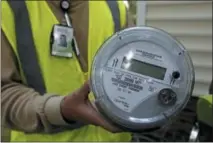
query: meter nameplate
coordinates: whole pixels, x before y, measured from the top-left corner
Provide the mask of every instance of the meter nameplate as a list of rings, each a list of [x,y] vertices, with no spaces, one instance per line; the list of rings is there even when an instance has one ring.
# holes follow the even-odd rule
[[[104,83],[104,88],[112,102],[114,102],[117,107],[124,111],[129,112],[130,112],[142,102],[148,98],[152,97],[150,96],[155,96],[157,89],[162,88],[161,86],[156,83],[150,82],[149,84],[149,79],[138,76],[132,75],[133,74],[123,72],[118,70],[114,70],[110,71],[110,68],[106,68],[104,74],[103,78],[105,82]]]

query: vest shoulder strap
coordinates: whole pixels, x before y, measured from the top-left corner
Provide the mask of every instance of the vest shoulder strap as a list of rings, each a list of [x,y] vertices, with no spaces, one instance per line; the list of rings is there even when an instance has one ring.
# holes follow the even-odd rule
[[[107,2],[108,6],[109,7],[113,18],[114,24],[114,32],[118,32],[121,28],[120,16],[120,12],[118,4],[119,3],[115,0],[116,1],[110,0],[105,1]]]
[[[17,50],[20,60],[22,69],[27,82],[28,86],[34,89],[41,94],[45,94],[46,90],[43,78],[41,72],[37,57],[36,52],[35,46],[32,34],[31,25],[30,23],[28,11],[26,6],[25,1],[8,1],[9,4],[12,10],[14,15],[15,29],[16,38],[17,46]]]

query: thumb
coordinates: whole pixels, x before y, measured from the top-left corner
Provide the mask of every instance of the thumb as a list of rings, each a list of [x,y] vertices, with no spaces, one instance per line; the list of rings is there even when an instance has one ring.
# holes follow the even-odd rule
[[[82,98],[83,97],[85,100],[87,98],[89,93],[90,93],[90,90],[89,81],[86,81],[80,88],[77,92],[79,96],[80,94]]]

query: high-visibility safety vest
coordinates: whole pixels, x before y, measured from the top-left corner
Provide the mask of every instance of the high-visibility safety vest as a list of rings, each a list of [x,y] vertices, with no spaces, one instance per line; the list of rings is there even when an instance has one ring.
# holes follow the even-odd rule
[[[197,102],[197,115],[198,121],[199,121],[209,126],[212,126],[213,128],[213,124],[212,119],[213,121],[212,106],[213,108],[212,101],[213,97],[212,97],[213,95],[211,94],[207,95],[203,95],[199,96],[199,98]]]
[[[51,11],[46,1],[24,1],[29,14],[29,19],[35,47],[35,50],[37,54],[37,60],[47,93],[56,93],[60,95],[66,95],[71,92],[79,88],[84,82],[88,77],[89,73],[83,73],[77,60],[76,57],[71,59],[61,58],[57,58],[50,55],[50,50],[49,46],[50,40],[50,35],[52,28],[53,24],[58,24],[59,22]],[[126,14],[125,7],[122,1],[116,1],[117,7],[120,13],[118,14],[119,18],[117,22],[115,22],[116,18],[113,14],[112,9],[115,9],[115,6],[110,6],[109,3],[113,4],[113,1],[89,1],[89,22],[88,55],[88,59],[89,71],[93,57],[98,49],[105,40],[115,32],[115,25],[119,23],[121,28],[123,28],[126,22]],[[100,127],[96,127],[92,125],[87,125],[80,128],[68,131],[50,134],[29,134],[23,132],[13,131],[11,133],[11,141],[45,141],[52,142],[59,141],[57,142],[74,141],[130,141],[131,137],[130,133],[118,133],[114,134],[107,131]],[[26,75],[28,70],[21,62],[29,58],[32,58],[26,52],[24,56],[21,57],[19,48],[16,40],[18,36],[16,35],[17,31],[15,28],[15,20],[14,15],[12,9],[7,1],[2,1],[2,21],[1,25],[3,30],[17,57],[21,68],[21,73],[22,79],[26,82],[30,81]],[[36,77],[37,73],[34,73]],[[31,65],[32,69],[34,67]]]

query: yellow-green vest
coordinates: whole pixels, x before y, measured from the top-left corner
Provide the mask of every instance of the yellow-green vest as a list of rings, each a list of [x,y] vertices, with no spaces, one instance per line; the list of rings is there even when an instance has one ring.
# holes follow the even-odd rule
[[[29,14],[33,36],[37,54],[38,60],[46,87],[47,93],[56,93],[62,95],[66,95],[71,92],[79,88],[84,82],[87,78],[88,73],[83,73],[77,60],[75,57],[71,59],[60,58],[56,58],[50,55],[50,50],[49,46],[50,40],[50,35],[53,25],[59,23],[55,16],[51,11],[46,1],[25,1]],[[99,127],[96,127],[92,125],[88,125],[74,130],[51,134],[26,134],[22,132],[12,131],[11,134],[11,141],[45,141],[52,142],[59,141],[57,142],[70,141],[130,141],[131,137],[129,133],[121,133],[113,134]],[[114,33],[114,25],[111,12],[105,1],[89,1],[89,27],[88,50],[88,65],[90,66],[94,56],[96,52],[103,42],[110,36]],[[15,29],[13,14],[11,9],[7,1],[2,1],[2,21],[1,25],[3,30],[17,57],[19,59],[17,51]],[[118,1],[119,8],[120,12],[120,19],[121,27],[124,27],[126,20],[126,15],[125,6],[122,1]],[[21,74],[24,81],[25,78],[21,69]]]

